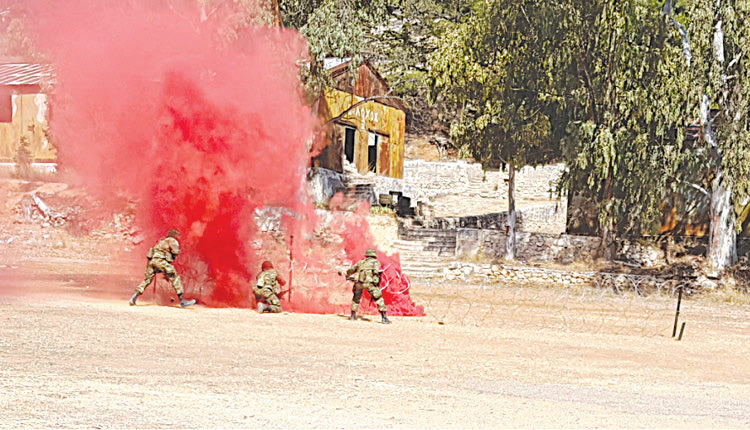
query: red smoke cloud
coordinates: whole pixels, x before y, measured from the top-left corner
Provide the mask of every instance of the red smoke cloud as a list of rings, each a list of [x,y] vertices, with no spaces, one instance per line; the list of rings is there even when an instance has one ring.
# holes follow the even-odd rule
[[[292,284],[292,299],[284,309],[312,312],[339,312],[348,307],[343,280],[332,278],[332,266],[343,258],[356,261],[371,244],[366,223],[353,224],[341,235],[344,245],[325,245],[313,240],[318,221],[309,198],[305,178],[314,119],[302,96],[297,70],[307,51],[304,39],[295,31],[264,27],[244,29],[232,43],[217,43],[221,28],[200,19],[197,9],[141,0],[68,0],[61,2],[29,0],[28,15],[39,47],[55,66],[57,80],[52,98],[51,130],[57,141],[60,167],[103,195],[124,193],[137,196],[141,203],[139,219],[150,245],[171,227],[180,229],[183,252],[175,265],[186,283],[186,296],[194,296],[204,305],[251,307],[250,288],[262,260],[270,258]],[[283,238],[257,228],[256,211],[267,207],[283,208],[278,222]],[[403,292],[389,298],[394,314],[413,315],[424,313],[419,307],[403,308]],[[295,265],[290,272],[290,253]],[[397,293],[405,288],[398,282]]]

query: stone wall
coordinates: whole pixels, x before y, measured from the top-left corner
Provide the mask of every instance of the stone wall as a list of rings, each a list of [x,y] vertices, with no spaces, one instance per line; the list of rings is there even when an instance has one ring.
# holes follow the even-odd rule
[[[564,170],[564,163],[557,164],[545,165],[534,167],[530,166],[526,166],[518,170],[515,177],[516,187],[516,199],[535,200],[550,200],[551,192],[556,189],[557,184]],[[489,170],[484,172],[484,177],[483,179],[486,184],[483,189],[483,196],[491,195],[492,191],[496,195],[503,197],[507,194],[508,171],[504,170]]]
[[[595,237],[516,232],[516,258],[527,263],[542,263],[551,262],[567,264],[577,261],[590,261],[599,257],[600,239]],[[456,255],[466,257],[476,255],[498,260],[504,258],[506,253],[506,233],[500,230],[472,229],[458,228],[456,232]]]
[[[389,178],[372,174],[364,175],[362,179],[374,183],[376,192],[387,194],[392,190],[401,192],[416,204],[417,200],[426,200],[445,195],[464,195],[468,197],[481,196],[499,196],[504,199],[507,195],[507,186],[508,172],[499,170],[484,171],[480,164],[462,161],[442,162],[430,162],[422,160],[404,160],[403,179]],[[550,200],[550,191],[554,189],[565,167],[561,163],[536,167],[525,166],[516,173],[516,198],[528,200]]]

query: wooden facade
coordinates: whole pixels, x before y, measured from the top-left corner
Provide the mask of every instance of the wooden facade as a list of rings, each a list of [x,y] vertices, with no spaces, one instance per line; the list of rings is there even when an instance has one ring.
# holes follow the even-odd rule
[[[406,117],[404,109],[399,100],[389,95],[390,89],[384,80],[367,61],[351,72],[348,61],[329,69],[336,84],[336,88],[326,90],[317,102],[316,110],[321,121],[327,123],[319,138],[324,140],[324,148],[320,154],[313,159],[313,166],[325,168],[339,172],[344,172],[344,163],[352,163],[360,174],[371,172],[379,175],[397,178],[403,178],[404,137]]]
[[[45,77],[50,77],[49,68],[45,66],[32,64],[0,64],[0,162],[14,162],[21,138],[26,137],[29,142],[32,159],[36,162],[54,162],[56,158],[56,151],[50,143],[47,136],[48,118],[48,109],[47,97],[42,89]]]

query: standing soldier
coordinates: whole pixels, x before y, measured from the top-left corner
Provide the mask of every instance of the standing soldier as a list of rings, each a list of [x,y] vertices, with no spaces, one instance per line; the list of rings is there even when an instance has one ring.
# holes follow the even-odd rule
[[[284,286],[286,283],[284,279],[280,277],[270,261],[263,261],[261,268],[261,272],[257,275],[256,284],[253,288],[257,304],[257,311],[261,313],[265,312],[278,313],[282,311],[279,297],[288,291],[279,292],[279,286]]]
[[[381,272],[382,274],[380,263],[377,259],[377,255],[375,250],[371,248],[365,252],[365,258],[359,261],[353,266],[346,271],[347,278],[354,281],[350,320],[356,320],[356,314],[362,295],[362,290],[367,290],[371,297],[375,301],[382,318],[382,323],[387,324],[392,323],[386,316],[386,309],[380,288],[379,288]]]
[[[195,300],[185,300],[183,297],[183,292],[181,280],[172,263],[176,258],[180,252],[178,240],[179,236],[179,231],[173,228],[168,231],[167,236],[161,239],[149,250],[147,255],[148,261],[143,282],[137,288],[129,302],[130,306],[134,306],[138,297],[143,293],[145,289],[152,281],[156,273],[162,272],[165,278],[171,283],[179,299],[180,306],[184,308],[195,304]]]

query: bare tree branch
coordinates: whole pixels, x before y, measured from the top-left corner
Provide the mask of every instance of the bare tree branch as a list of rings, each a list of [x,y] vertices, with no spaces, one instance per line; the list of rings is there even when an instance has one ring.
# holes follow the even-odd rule
[[[333,122],[338,120],[343,117],[355,108],[361,105],[370,101],[380,100],[387,99],[396,99],[400,100],[400,97],[396,96],[389,95],[391,91],[389,91],[386,95],[378,96],[371,96],[358,101],[350,106],[338,115],[328,120],[324,125],[325,126]]]
[[[688,67],[690,67],[692,56],[691,51],[690,44],[687,33],[684,27],[672,17],[672,0],[666,0],[663,8],[662,12],[665,16],[670,26],[677,30],[681,37],[682,41],[682,46],[683,54],[686,60]]]

